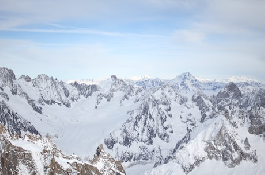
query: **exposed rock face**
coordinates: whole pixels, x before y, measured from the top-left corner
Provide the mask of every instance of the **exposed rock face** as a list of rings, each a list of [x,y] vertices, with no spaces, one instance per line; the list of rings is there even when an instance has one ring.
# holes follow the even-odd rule
[[[27,82],[31,82],[32,81],[31,77],[30,77],[27,75],[20,75],[22,76],[18,79],[23,79]]]
[[[27,172],[27,173],[32,174],[37,174],[36,167],[36,165],[33,160],[32,156],[30,152],[23,149],[23,148],[12,145],[9,141],[3,140],[5,141],[1,141],[1,149],[3,153],[0,153],[1,159],[1,168],[0,170],[1,174],[13,174],[15,175],[20,173],[19,166],[20,165],[22,164],[28,167]]]
[[[250,135],[242,137],[236,137],[237,129],[246,129],[250,133],[261,137],[265,136],[265,91],[262,84],[250,82],[244,83],[232,83],[212,81],[203,82],[193,76],[189,73],[185,73],[172,80],[152,79],[146,79],[138,81],[119,79],[115,74],[101,84],[95,85],[89,85],[76,83],[68,84],[46,75],[40,75],[33,80],[28,76],[22,76],[17,80],[13,71],[5,68],[0,68],[0,112],[1,116],[0,121],[11,133],[23,137],[24,132],[38,135],[38,131],[31,127],[31,123],[23,119],[22,114],[15,113],[25,106],[30,105],[33,110],[30,110],[28,119],[37,123],[36,127],[43,129],[41,124],[56,123],[49,128],[56,130],[52,132],[53,136],[62,131],[64,126],[72,126],[81,121],[85,124],[95,120],[101,122],[97,117],[107,112],[101,109],[112,110],[113,105],[118,112],[106,115],[111,122],[113,115],[120,115],[120,125],[108,130],[108,135],[104,140],[105,152],[100,145],[93,160],[95,164],[81,162],[75,157],[68,156],[65,168],[59,158],[62,154],[58,152],[53,156],[51,149],[44,150],[42,154],[44,160],[44,172],[54,174],[64,174],[68,171],[72,173],[91,173],[100,174],[105,172],[104,167],[114,173],[123,173],[118,164],[109,157],[106,152],[110,152],[115,159],[120,161],[127,167],[137,164],[153,163],[156,167],[173,162],[177,162],[186,174],[190,172],[206,160],[214,159],[222,162],[228,167],[235,167],[243,161],[257,162],[258,160],[254,145],[251,142]],[[62,109],[70,113],[72,118],[69,122],[67,117],[62,119],[60,115]],[[115,172],[109,169],[112,164],[101,162],[104,158],[109,159],[116,166]],[[84,108],[89,110],[83,116],[74,118]],[[191,149],[192,145],[196,145],[202,154],[197,154]],[[213,129],[208,132],[207,127]],[[224,128],[219,127],[223,123]],[[17,103],[19,107],[13,106]],[[99,164],[103,166],[98,169]],[[23,104],[20,106],[20,99]],[[82,105],[77,105],[80,101]]]
[[[101,175],[101,174],[97,168],[98,167],[93,166],[89,164],[77,162],[68,163],[69,167],[66,169],[60,165],[58,161],[57,162],[55,158],[51,158],[51,160],[50,164],[47,168],[47,174],[51,175],[62,174],[75,174],[86,175],[90,175],[94,174],[97,175]]]
[[[230,83],[226,86],[224,92],[225,90],[225,94],[228,94],[223,96],[227,97],[225,96],[229,95],[232,99],[239,99],[242,95],[241,96],[241,91],[239,89],[236,85],[237,84],[235,84],[231,82],[232,83]]]
[[[135,115],[135,117],[125,123],[123,127],[123,140],[118,143],[122,143],[122,145],[129,146],[132,144],[132,141],[137,141],[146,143],[148,145],[152,144],[155,137],[157,137],[166,142],[168,141],[168,134],[173,130],[170,130],[171,126],[169,125],[164,124],[167,119],[168,115],[165,111],[159,108],[159,102],[154,100],[151,98],[144,103],[142,103],[138,110],[134,111]],[[133,130],[129,132],[128,130],[129,128],[133,128]]]
[[[7,68],[0,68],[0,87],[6,87],[6,86],[10,88],[10,90],[12,93],[12,94],[16,95],[17,93],[17,87],[15,83],[14,82],[16,79],[16,77],[12,70]]]
[[[80,84],[76,82],[70,84],[75,87],[76,87],[79,93],[79,95],[82,95],[86,98],[90,97],[94,92],[99,91],[99,87],[96,85],[92,85]]]
[[[45,174],[49,175],[56,174],[69,174],[92,175],[92,174],[99,175],[104,174],[117,175],[121,175],[126,174],[120,162],[116,161],[107,153],[103,149],[103,144],[97,149],[97,153],[91,163],[83,163],[78,157],[72,156],[67,156],[62,153],[51,140],[48,135],[44,138],[38,136],[32,135],[25,135],[24,139],[20,139],[9,134],[3,125],[0,125],[0,145],[1,153],[0,151],[1,165],[0,170],[1,174]]]
[[[157,167],[162,164],[166,164],[170,162],[175,162],[180,165],[185,173],[187,174],[194,170],[195,167],[198,166],[206,160],[208,159],[212,160],[213,159],[224,162],[227,167],[232,168],[238,165],[243,161],[251,161],[254,163],[258,163],[258,157],[255,150],[251,149],[251,146],[248,141],[248,138],[243,138],[238,136],[234,128],[227,119],[217,120],[213,123],[206,129],[199,133],[196,138],[191,139],[191,135],[186,135],[176,146],[173,152],[164,159],[154,165]],[[197,145],[196,149],[193,145]],[[218,133],[215,133],[217,129]]]
[[[3,125],[0,124],[0,147],[1,151],[0,153],[1,161],[1,165],[0,170],[1,174],[19,174],[19,164],[24,164],[28,166],[28,173],[31,174],[36,174],[36,170],[35,172],[36,167],[34,163],[32,161],[32,157],[30,152],[23,149],[23,148],[15,146],[10,142],[10,139],[16,139],[18,138],[13,138],[8,132]]]
[[[249,121],[250,121],[248,129],[249,133],[258,135],[264,133],[264,126],[265,112],[262,105],[255,106],[257,102],[260,104],[262,97],[261,93],[263,90],[254,91],[254,95],[247,93],[243,95],[238,87],[233,83],[229,83],[224,89],[224,90],[218,93],[217,96],[212,96],[208,102],[206,103],[207,98],[200,95],[193,95],[192,99],[198,107],[202,115],[201,123],[208,121],[212,118],[216,118],[223,117],[222,122],[218,124],[216,123],[212,126],[214,130],[209,130],[212,132],[218,129],[217,125],[221,126],[217,134],[209,140],[202,140],[204,141],[197,140],[197,144],[202,145],[206,144],[201,151],[198,155],[194,154],[189,148],[197,138],[190,138],[191,134],[196,133],[196,130],[189,130],[188,134],[179,141],[173,151],[173,154],[168,155],[167,157],[157,162],[154,167],[156,167],[164,163],[168,163],[170,160],[176,162],[182,166],[184,172],[187,173],[191,172],[196,166],[198,166],[207,159],[213,159],[223,161],[226,166],[232,168],[238,165],[243,161],[251,161],[254,163],[258,163],[258,157],[255,150],[251,150],[251,146],[247,138],[240,138],[236,133],[236,129],[243,126],[248,126],[244,124]],[[200,136],[203,134],[212,135],[206,131],[198,134],[198,138],[206,136]],[[184,157],[188,154],[191,158]],[[207,117],[203,117],[204,113]],[[209,106],[209,101],[212,106]],[[186,162],[187,159],[192,159]],[[241,107],[243,103],[245,106]]]
[[[121,163],[121,162],[113,160],[115,159],[111,157],[110,154],[109,154],[104,151],[103,144],[101,144],[97,149],[93,159],[91,162],[92,165],[98,167],[99,169],[100,174],[118,175],[122,175],[126,173],[125,172]]]
[[[135,87],[131,85],[126,83],[124,80],[120,79],[119,79],[114,75],[111,76],[112,81],[110,91],[112,93],[119,91],[125,92],[125,94],[127,97],[132,96],[136,93],[137,88],[135,88]]]
[[[161,80],[157,78],[155,79],[147,79],[139,80],[135,82],[136,85],[141,87],[143,88],[147,88],[149,89],[163,86],[165,83]]]
[[[13,81],[16,80],[16,77],[13,71],[10,69],[4,67],[0,69],[0,79],[2,80],[2,84],[4,85],[11,86],[12,88]]]
[[[138,109],[130,112],[131,118],[127,120],[119,131],[111,133],[109,138],[105,139],[104,142],[107,146],[108,149],[113,149],[116,143],[116,146],[120,145],[128,148],[137,143],[142,143],[145,145],[139,145],[139,148],[137,152],[130,152],[130,150],[118,153],[119,155],[119,159],[123,162],[127,162],[148,161],[153,160],[156,153],[153,148],[154,139],[158,139],[166,143],[169,141],[169,135],[173,133],[172,126],[166,122],[168,118],[172,117],[171,115],[169,101],[164,99],[158,100],[153,97],[151,97],[141,104]],[[165,108],[165,110],[161,108]]]
[[[231,168],[236,167],[234,166],[239,165],[242,160],[248,160],[254,162],[254,163],[258,161],[258,158],[255,151],[254,150],[250,151],[250,145],[247,138],[244,141],[244,145],[241,144],[237,142],[235,136],[228,133],[225,127],[222,127],[213,141],[209,141],[206,146],[205,150],[207,153],[209,159],[211,159],[222,160],[225,164],[227,166]]]
[[[9,101],[9,96],[4,92],[0,92],[0,97],[7,101]]]
[[[117,79],[117,76],[115,75],[111,75],[111,79],[114,81],[118,80]]]
[[[202,94],[198,93],[200,94],[195,94],[192,96],[192,100],[198,107],[201,112],[201,118],[200,122],[204,122],[205,120],[209,118],[213,118],[215,113],[216,112],[214,108],[210,108],[210,106],[206,104],[206,100],[209,100],[209,98],[205,96],[207,95]]]
[[[217,99],[217,106],[218,110],[224,110],[225,106],[230,106],[231,109],[231,105],[238,106],[239,106],[242,95],[241,92],[237,86],[233,83],[229,83],[224,89],[224,90],[219,92],[216,97]]]
[[[256,95],[257,105],[260,106],[264,107],[265,109],[265,89],[259,89],[259,90]]]
[[[3,87],[9,87],[9,88],[13,95],[19,95],[25,98],[35,111],[39,113],[42,113],[41,105],[48,104],[48,105],[57,104],[61,105],[62,104],[70,108],[70,102],[79,99],[79,96],[76,89],[75,89],[70,85],[48,76],[43,74],[32,80],[29,76],[22,75],[17,81],[15,75],[12,70],[5,68],[0,68],[0,86],[3,92]],[[36,92],[36,96],[30,96],[28,91]],[[37,96],[40,98],[34,98]]]
[[[32,124],[24,119],[18,114],[11,110],[5,103],[6,102],[0,102],[0,123],[2,123],[8,130],[11,134],[16,134],[20,137],[22,136],[22,132],[26,133],[37,134],[35,135],[40,135],[39,133]]]
[[[261,110],[265,108],[261,107],[255,107],[250,111],[249,112],[249,118],[251,122],[249,123],[251,124],[249,128],[249,133],[258,135],[261,134],[265,133],[265,120],[264,116],[265,114],[264,110]]]
[[[45,75],[41,74],[43,75],[38,75],[38,77],[37,78],[32,80],[33,87],[37,88],[41,95],[41,97],[38,101],[42,101],[47,104],[50,105],[57,103],[58,104],[62,104],[66,106],[66,107],[70,107],[70,100],[73,101],[77,99],[78,98],[80,98],[74,94],[70,94],[66,84],[62,82],[60,82],[52,77],[47,77],[49,76]]]
[[[34,100],[29,97],[28,94],[22,91],[21,92],[20,90],[19,95],[25,98],[30,106],[32,107],[32,109],[40,114],[42,114],[42,109],[41,104],[40,104]]]
[[[256,92],[257,93],[251,94],[253,95],[251,99],[245,100],[248,104],[248,106],[251,106],[251,110],[248,111],[248,116],[251,122],[250,121],[249,133],[258,135],[263,134],[265,134],[265,111],[264,113],[265,105],[265,90],[263,89],[261,89]]]
[[[116,75],[112,75],[111,78],[111,82],[109,91],[108,91],[104,93],[99,93],[97,96],[97,100],[95,108],[97,109],[98,105],[100,104],[102,100],[107,100],[105,101],[110,102],[114,96],[115,93],[118,92],[123,92],[124,94],[124,95],[120,101],[121,106],[123,102],[123,101],[128,100],[132,97],[142,92],[142,88],[138,88],[126,83],[124,80],[120,79],[117,78]]]
[[[164,86],[160,88],[151,90],[156,97],[150,95],[149,98],[142,100],[137,110],[127,112],[132,116],[123,125],[120,130],[111,133],[109,137],[104,140],[107,148],[113,150],[116,154],[118,159],[123,162],[145,162],[156,161],[155,166],[160,164],[167,163],[171,160],[176,159],[172,155],[160,157],[159,147],[152,146],[158,139],[166,143],[170,140],[175,128],[172,127],[169,121],[173,117],[171,111],[172,101],[178,101],[178,104],[185,106],[188,109],[194,109],[196,106],[201,116],[195,116],[200,118],[195,119],[190,112],[184,119],[180,114],[181,121],[187,124],[187,132],[181,139],[176,141],[175,147],[168,151],[169,154],[176,154],[191,141],[191,135],[194,134],[196,128],[209,120],[223,116],[231,126],[237,128],[246,122],[245,116],[248,116],[250,111],[238,110],[245,99],[250,98],[247,94],[243,95],[238,87],[233,83],[229,83],[224,89],[215,96],[208,97],[200,91],[195,92],[191,98],[192,104],[190,104],[189,99],[181,96],[177,92],[173,93],[172,86]],[[224,161],[228,167],[233,167],[239,164],[243,160],[247,160],[255,162],[257,159],[253,153],[249,152],[245,152],[244,146],[240,146],[240,150],[229,150],[230,146],[221,150],[214,150],[218,155],[220,152],[223,157],[222,159],[215,159]],[[197,166],[206,159],[211,159],[216,157],[208,155],[200,158],[196,158],[196,161],[191,164],[183,165],[184,172],[190,172]],[[256,119],[252,119],[253,123],[252,127],[257,126],[250,131],[259,133],[263,131],[263,126],[259,120],[263,118],[264,114],[260,114]],[[227,159],[227,155],[238,154],[242,153],[243,157],[236,159],[230,157]],[[132,146],[138,145],[138,150],[130,151]],[[169,89],[170,96],[164,95],[165,89]],[[186,80],[190,80],[189,75],[184,75]],[[230,144],[236,143],[230,140],[225,143]],[[160,90],[163,91],[159,96],[157,95]],[[218,145],[219,141],[216,147],[224,146],[226,145]],[[124,147],[128,148],[125,152],[123,148]],[[116,76],[113,81],[117,82]],[[247,106],[251,106],[254,104],[252,103]],[[124,151],[119,151],[120,148]],[[218,136],[217,140],[221,138]],[[226,162],[231,161],[230,164]],[[193,81],[196,85],[196,81]],[[200,123],[197,122],[199,119]]]

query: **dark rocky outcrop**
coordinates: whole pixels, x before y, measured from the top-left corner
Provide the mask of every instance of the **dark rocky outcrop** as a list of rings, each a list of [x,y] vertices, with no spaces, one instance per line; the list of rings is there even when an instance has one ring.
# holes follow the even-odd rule
[[[236,141],[234,137],[229,134],[223,126],[220,131],[218,133],[216,137],[213,141],[209,141],[207,147],[206,146],[205,150],[207,153],[209,159],[211,159],[222,160],[225,164],[227,166],[231,168],[236,167],[234,166],[239,165],[242,160],[249,160],[253,162],[257,162],[258,158],[255,150],[249,151],[250,147],[247,137],[244,141],[244,147],[240,146]]]
[[[1,96],[4,100],[9,101],[9,96],[4,92],[0,92],[0,98]]]
[[[240,101],[242,96],[241,92],[237,86],[233,83],[229,83],[224,89],[224,90],[219,92],[216,97],[217,107],[218,110],[224,110],[225,106],[230,106],[230,109],[232,105],[236,106],[240,104],[239,101]]]
[[[91,164],[95,166],[100,162],[103,166],[101,164],[101,168],[99,168],[100,175],[101,174],[118,175],[120,175],[125,174],[125,170],[124,170],[122,165],[120,161],[117,161],[113,158],[109,154],[104,151],[103,144],[100,144],[97,149],[93,159],[91,162]]]
[[[30,77],[27,75],[21,75],[19,79],[23,79],[27,82],[31,82],[32,81],[31,77]]]
[[[67,156],[62,153],[51,140],[50,136],[48,135],[44,138],[34,135],[25,135],[24,139],[20,139],[20,142],[24,142],[25,145],[32,145],[29,147],[23,148],[12,143],[17,140],[20,138],[12,136],[4,126],[0,124],[0,160],[1,158],[0,174],[6,175],[31,174],[42,174],[49,175],[64,174],[95,175],[107,174],[112,175],[125,175],[125,172],[120,162],[113,159],[109,154],[105,152],[102,145],[99,146],[95,156],[91,163],[84,163],[77,157],[71,156]],[[43,150],[39,152],[36,150],[29,149],[36,144],[41,144],[35,146],[39,148],[43,147]],[[66,163],[67,160],[67,166],[62,164]]]
[[[78,91],[80,95],[84,96],[86,98],[91,97],[94,92],[99,91],[99,87],[96,85],[91,85],[83,84],[85,83],[80,84],[76,82],[70,84],[75,87]]]
[[[14,96],[15,95],[17,94],[17,86],[14,82],[16,79],[16,77],[13,71],[10,69],[4,67],[0,67],[0,78],[1,82],[0,87],[6,87],[6,86],[10,88],[10,90]]]
[[[27,121],[18,114],[9,108],[4,102],[0,102],[0,123],[4,125],[8,130],[11,134],[16,134],[20,137],[22,137],[22,132],[29,133],[33,134],[40,135],[40,134],[31,123]]]

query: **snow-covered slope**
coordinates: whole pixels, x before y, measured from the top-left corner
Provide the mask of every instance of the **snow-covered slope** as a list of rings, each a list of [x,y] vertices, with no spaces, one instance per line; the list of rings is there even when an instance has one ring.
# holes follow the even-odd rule
[[[93,160],[89,161],[82,161],[78,156],[74,155],[67,156],[62,153],[56,146],[52,141],[49,135],[46,135],[46,137],[42,137],[34,135],[24,135],[24,138],[20,138],[12,135],[8,132],[4,126],[0,124],[0,147],[1,165],[0,170],[1,174],[21,174],[19,175],[37,174],[41,175],[48,174],[78,174],[82,175],[89,174],[93,174],[97,175],[104,174],[112,175],[121,174],[119,175],[126,174],[120,162],[113,159],[109,154],[105,153],[103,149],[103,145],[100,145],[95,153]]]
[[[121,161],[128,174],[161,174],[196,173],[211,172],[201,168],[212,163],[221,168],[219,172],[227,172],[228,174],[239,167],[251,164],[251,167],[261,169],[265,158],[262,152],[262,146],[265,146],[262,140],[265,129],[265,95],[264,84],[252,80],[238,79],[234,84],[226,81],[203,81],[188,73],[184,73],[171,80],[157,79],[146,77],[135,80],[129,79],[120,79],[114,75],[107,79],[91,84],[87,84],[74,81],[70,83],[66,83],[45,75],[40,75],[33,79],[27,76],[21,76],[18,80],[12,70],[5,68],[0,68],[0,80],[1,122],[9,131],[22,137],[25,133],[29,133],[44,136],[48,133],[56,144],[63,154],[74,154],[79,156],[83,159],[93,159],[94,152],[100,144],[104,144],[106,154],[108,153],[116,159]]]

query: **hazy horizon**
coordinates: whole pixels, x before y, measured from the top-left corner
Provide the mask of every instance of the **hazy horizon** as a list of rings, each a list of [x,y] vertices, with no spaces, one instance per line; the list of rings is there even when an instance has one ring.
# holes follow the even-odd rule
[[[184,72],[189,72],[203,79],[224,79],[233,76],[242,76],[265,81],[265,21],[263,17],[265,13],[265,1],[236,0],[232,1],[217,1],[201,0],[197,1],[171,0],[117,1],[113,2],[105,1],[89,1],[83,0],[77,1],[36,1],[28,0],[15,2],[0,0],[0,66],[10,68],[18,75],[26,74],[34,78],[39,74],[46,74],[62,80],[77,79],[97,79],[114,74],[124,78],[135,76],[148,75],[155,78],[172,78]]]

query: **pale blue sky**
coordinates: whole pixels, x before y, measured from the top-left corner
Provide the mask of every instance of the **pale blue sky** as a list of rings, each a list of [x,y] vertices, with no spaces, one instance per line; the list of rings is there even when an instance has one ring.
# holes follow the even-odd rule
[[[68,0],[25,0],[21,1],[9,0],[0,0],[0,65],[13,69],[17,75],[27,74],[34,78],[39,74],[44,73],[64,80],[73,79],[100,78],[115,74],[119,77],[128,77],[147,74],[153,77],[170,78],[187,71],[202,78],[227,78],[234,75],[259,79],[265,82],[265,0],[146,0],[127,0],[105,1],[99,0],[95,1],[83,0],[72,1]]]

